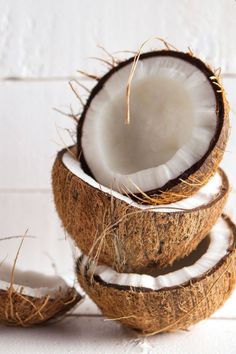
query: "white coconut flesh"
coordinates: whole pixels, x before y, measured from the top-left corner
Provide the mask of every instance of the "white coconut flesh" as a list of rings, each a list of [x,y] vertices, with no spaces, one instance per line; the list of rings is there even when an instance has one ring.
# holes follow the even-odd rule
[[[174,212],[184,210],[191,210],[196,208],[201,207],[210,203],[217,198],[221,191],[223,182],[222,177],[218,171],[208,182],[205,186],[201,187],[201,189],[190,197],[189,197],[177,202],[153,207],[146,205],[139,204],[128,197],[118,192],[114,191],[107,187],[100,184],[94,179],[92,177],[85,173],[79,161],[73,157],[70,153],[66,151],[62,157],[62,161],[65,166],[75,175],[92,187],[100,190],[106,193],[111,195],[116,198],[121,200],[128,204],[132,205],[134,207],[145,210],[149,210],[157,212]]]
[[[207,153],[211,141],[215,134],[217,125],[216,102],[214,91],[207,77],[194,65],[180,58],[168,56],[159,56],[144,59],[139,61],[131,85],[130,108],[130,125],[124,125],[125,111],[125,94],[127,82],[131,68],[131,63],[113,73],[93,98],[87,111],[83,124],[81,142],[84,157],[92,173],[98,182],[122,193],[129,191],[134,193],[138,192],[137,186],[144,192],[154,190],[162,187],[171,180],[176,178],[195,164]]]
[[[148,274],[119,273],[107,266],[96,266],[90,263],[91,268],[96,276],[97,275],[106,283],[120,286],[141,287],[156,290],[177,286],[194,279],[202,276],[216,265],[227,253],[230,246],[232,245],[233,239],[232,233],[226,221],[222,218],[220,218],[215,225],[205,240],[203,240],[196,250],[190,255],[179,261],[177,261],[171,266],[162,271],[154,269],[152,275]],[[88,261],[88,257],[84,255],[80,266],[83,273]]]
[[[49,296],[50,298],[54,298],[60,294],[65,293],[69,287],[62,277],[57,276],[45,275],[37,272],[29,271],[23,271],[19,269],[14,270],[13,282],[12,286],[15,291],[19,291],[21,294],[29,296],[36,298],[41,298],[45,296]],[[11,286],[12,265],[2,263],[0,267],[0,290],[8,291]]]

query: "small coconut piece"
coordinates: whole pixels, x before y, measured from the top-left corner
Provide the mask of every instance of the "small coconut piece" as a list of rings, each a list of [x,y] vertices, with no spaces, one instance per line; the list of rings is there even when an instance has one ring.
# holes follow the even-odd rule
[[[77,263],[77,271],[79,282],[87,293],[109,319],[119,321],[125,325],[141,331],[145,334],[150,335],[166,331],[172,331],[180,329],[186,329],[193,324],[208,317],[222,305],[231,293],[235,285],[236,279],[235,269],[236,265],[236,228],[227,217],[222,217],[217,223],[206,238],[192,254],[179,262],[175,262],[172,267],[164,272],[154,266],[152,273],[140,274],[118,273],[108,266],[97,266],[85,256],[80,258]]]
[[[228,106],[219,76],[207,65],[190,53],[186,53],[170,50],[160,50],[142,54],[121,62],[102,77],[92,91],[83,110],[77,129],[78,153],[84,170],[93,177],[101,184],[123,193],[128,193],[139,200],[150,204],[161,204],[173,202],[189,196],[201,188],[216,171],[224,153],[228,135]],[[130,124],[125,124],[128,81],[132,73],[132,82],[128,98],[130,103]]]
[[[58,276],[47,276],[40,273],[15,269],[13,275],[12,266],[2,263],[0,267],[0,322],[9,325],[14,325],[26,327],[45,322],[54,318],[61,316],[71,309],[82,300],[82,296],[78,293],[74,287],[68,286],[64,279]]]
[[[210,230],[220,215],[227,198],[229,187],[227,178],[222,170],[218,170],[217,174],[209,180],[208,184],[204,186],[191,197],[168,205],[150,206],[137,203],[132,199],[99,184],[90,176],[85,173],[80,163],[76,158],[76,147],[63,150],[57,156],[52,173],[52,178],[55,204],[59,215],[65,228],[75,241],[76,245],[86,254],[98,259],[102,263],[108,264],[121,272],[126,271],[138,271],[156,262],[160,268],[172,264],[175,259],[181,258],[191,253]]]
[[[21,237],[21,241],[12,264],[6,262],[7,257],[3,258],[0,264],[0,322],[9,325],[14,325],[26,327],[45,322],[52,319],[63,315],[78,303],[82,298],[75,288],[68,286],[64,279],[56,275],[48,275],[32,271],[23,271],[16,267],[21,248],[27,233],[27,230],[23,236],[14,236],[6,237],[0,240],[12,240]]]

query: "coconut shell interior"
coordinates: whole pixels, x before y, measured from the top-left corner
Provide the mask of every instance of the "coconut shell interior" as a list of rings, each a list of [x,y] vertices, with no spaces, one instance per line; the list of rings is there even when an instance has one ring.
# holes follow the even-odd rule
[[[144,61],[149,58],[163,56],[169,56],[188,61],[199,69],[207,78],[215,94],[216,102],[217,128],[214,136],[209,143],[209,148],[202,158],[189,168],[175,178],[169,181],[160,188],[150,190],[140,194],[139,192],[132,194],[132,198],[142,199],[144,203],[150,203],[151,201],[156,204],[163,204],[176,201],[193,194],[203,185],[207,183],[210,177],[216,172],[224,152],[228,136],[229,125],[228,118],[228,104],[225,97],[223,88],[221,83],[210,67],[197,58],[190,54],[169,50],[163,50],[161,51],[153,51],[140,55],[140,61]],[[133,62],[134,58],[130,58],[112,69],[101,78],[91,92],[89,96],[78,124],[77,133],[78,155],[85,171],[87,173],[94,178],[89,165],[89,161],[86,161],[82,147],[81,140],[83,133],[83,126],[86,119],[86,115],[89,110],[93,100],[113,74]],[[148,196],[152,196],[151,200]]]

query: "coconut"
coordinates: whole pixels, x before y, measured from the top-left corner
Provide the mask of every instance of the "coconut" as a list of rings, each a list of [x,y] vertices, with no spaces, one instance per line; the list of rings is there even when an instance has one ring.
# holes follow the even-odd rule
[[[227,177],[221,169],[210,179],[208,183],[192,196],[174,203],[155,206],[150,206],[137,203],[131,198],[101,185],[84,171],[80,162],[76,157],[76,147],[62,150],[58,155],[54,164],[52,175],[54,197],[56,208],[64,226],[82,252],[95,258],[101,262],[109,265],[120,271],[139,271],[155,262],[160,268],[172,264],[175,259],[181,258],[191,253],[210,230],[220,215],[227,198],[229,187]]]
[[[224,152],[228,134],[228,108],[220,78],[210,67],[192,54],[171,50],[164,50],[148,52],[140,55],[141,48],[136,56],[119,63],[105,74],[91,91],[78,123],[77,137],[78,143],[78,155],[85,171],[99,183],[123,194],[129,194],[134,198],[150,204],[163,204],[180,200],[191,195],[202,187],[216,171],[221,160]]]
[[[28,271],[22,271],[18,269],[14,271],[14,275],[12,275],[12,267],[1,263],[0,270],[0,322],[9,325],[16,325],[25,327],[45,322],[54,318],[61,316],[74,307],[83,297],[78,293],[74,287],[70,287],[60,276],[47,276],[40,273]]]
[[[229,296],[235,285],[236,277],[235,273],[236,261],[236,228],[226,216],[218,220],[218,221],[209,234],[192,254],[180,261],[175,262],[172,266],[164,271],[154,266],[152,271],[145,274],[118,273],[108,266],[97,266],[85,256],[81,257],[77,263],[77,270],[79,282],[87,293],[100,308],[105,316],[112,320],[116,320],[127,326],[140,330],[145,334],[153,335],[160,332],[186,329],[191,325],[208,317],[222,305]]]
[[[52,275],[35,271],[28,271],[28,266],[20,267],[16,266],[21,248],[26,235],[22,236],[12,236],[1,239],[6,241],[21,237],[21,241],[13,262],[9,260],[9,254],[2,259],[0,263],[0,322],[9,325],[14,325],[26,327],[45,322],[62,316],[80,302],[83,298],[73,286],[69,286],[63,278],[57,275]],[[27,238],[33,238],[33,236],[27,236]]]

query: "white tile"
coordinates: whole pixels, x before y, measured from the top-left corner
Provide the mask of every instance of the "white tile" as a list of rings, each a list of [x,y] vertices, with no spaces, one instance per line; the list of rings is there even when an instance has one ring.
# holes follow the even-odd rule
[[[0,265],[3,260],[10,265],[13,264],[21,239],[22,238],[15,238],[7,240],[1,240],[6,237],[13,236],[22,236],[28,228],[27,236],[33,236],[36,238],[25,238],[16,266],[23,270],[29,270],[42,272],[46,274],[52,274],[56,273],[64,277],[71,284],[75,284],[79,292],[84,295],[83,291],[79,286],[76,280],[74,269],[74,247],[68,235],[65,235],[64,231],[56,214],[51,193],[35,193],[0,193],[0,211],[1,217],[0,230]],[[77,309],[77,313],[90,314],[99,314],[100,312],[95,304],[87,297]]]
[[[236,321],[214,320],[206,320],[196,325],[186,332],[172,333],[162,335],[158,337],[153,337],[148,340],[149,344],[152,348],[151,354],[157,353],[179,354],[189,353],[194,354],[224,354],[226,353],[235,354],[236,350],[236,342],[235,335]]]
[[[230,319],[234,318],[236,321],[236,291],[235,289],[231,296],[225,303],[216,313],[211,316],[213,318],[225,318]]]
[[[77,314],[87,316],[102,316],[102,315],[100,310],[92,300],[87,296],[86,296],[83,302],[81,302],[75,310],[74,312],[77,316]]]
[[[23,235],[28,228],[28,236],[33,236],[36,238],[25,238],[18,260],[17,266],[23,269],[29,270],[40,271],[53,274],[55,269],[52,264],[56,264],[56,272],[64,276],[69,276],[72,280],[73,270],[73,262],[70,242],[65,237],[64,231],[61,227],[53,205],[51,193],[16,193],[12,194],[6,193],[0,193],[0,212],[1,216],[0,231],[0,239],[10,236]],[[7,262],[12,265],[21,240],[21,238],[8,240],[0,240],[0,261]]]
[[[137,333],[124,327],[112,321],[105,321],[101,318],[69,317],[62,322],[52,325],[31,328],[29,329],[1,327],[1,333],[2,337],[0,346],[1,352],[11,354],[31,353],[38,354],[70,353],[91,354],[96,352],[98,354],[117,354],[115,353],[134,354],[144,353],[149,354],[209,354],[235,354],[236,350],[236,341],[235,337],[236,325],[236,321],[224,320],[211,320],[202,322],[190,329],[190,331],[162,334],[147,338],[138,337]]]
[[[0,82],[1,111],[0,126],[0,159],[1,163],[0,184],[0,189],[39,189],[50,188],[51,181],[50,172],[57,151],[61,149],[66,145],[71,144],[71,140],[69,136],[63,128],[74,128],[74,124],[72,120],[54,111],[53,106],[69,112],[69,104],[75,102],[74,109],[78,110],[79,106],[75,100],[67,81],[63,82]]]
[[[44,0],[31,2],[31,0],[9,1],[0,0],[0,77],[17,76],[40,77],[63,77],[73,74],[79,67],[90,70],[98,67],[97,63],[86,59],[90,56],[97,55],[96,45],[101,44],[111,51],[126,50],[136,50],[142,41],[154,35],[162,37],[183,51],[189,46],[197,53],[217,67],[221,66],[226,72],[236,72],[236,45],[234,40],[236,27],[235,17],[236,13],[235,0],[209,0],[201,3],[197,0],[181,0],[177,1],[167,0],[150,0],[146,2],[139,0],[120,1],[112,0],[101,0],[96,2],[92,0],[82,1],[75,0],[51,1]],[[158,47],[159,43],[153,42],[148,47]]]

